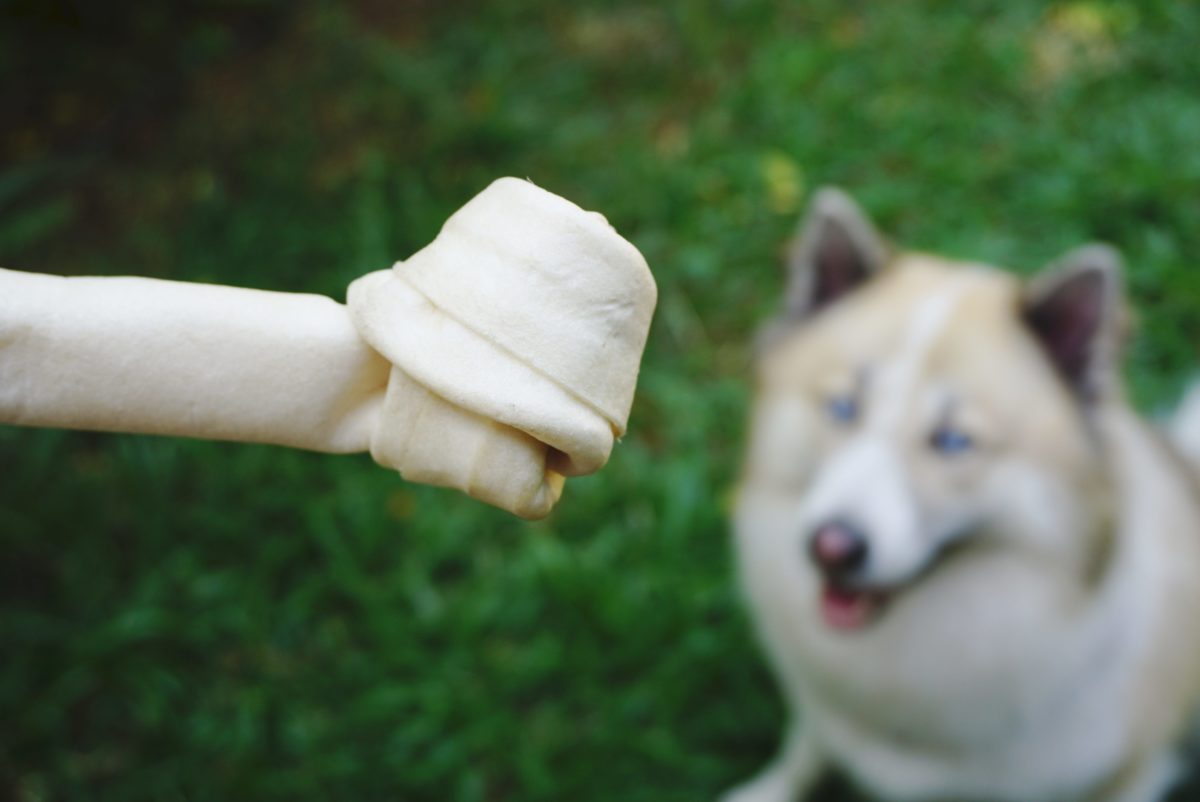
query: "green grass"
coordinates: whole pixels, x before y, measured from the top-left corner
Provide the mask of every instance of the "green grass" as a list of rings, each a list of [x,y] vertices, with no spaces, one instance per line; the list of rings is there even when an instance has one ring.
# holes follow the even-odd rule
[[[753,0],[661,4],[520,2],[130,4],[126,14],[89,17],[84,4],[0,4],[0,265],[82,275],[126,273],[341,295],[349,279],[409,254],[431,239],[446,216],[496,176],[520,175],[604,214],[644,252],[659,282],[660,299],[629,432],[599,476],[570,481],[562,505],[546,522],[526,524],[450,492],[408,485],[366,459],[160,438],[0,429],[0,796],[21,800],[702,800],[750,772],[771,754],[783,715],[731,587],[726,518],[747,397],[747,342],[779,298],[778,253],[813,187],[832,182],[848,187],[900,243],[1032,270],[1085,239],[1107,239],[1125,250],[1140,329],[1128,371],[1137,399],[1151,411],[1167,405],[1199,361],[1200,9],[1188,2],[1016,2],[770,3]]]

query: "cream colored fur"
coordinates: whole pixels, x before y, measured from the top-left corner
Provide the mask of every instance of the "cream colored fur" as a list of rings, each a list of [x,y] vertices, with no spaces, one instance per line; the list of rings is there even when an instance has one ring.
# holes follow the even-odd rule
[[[921,254],[888,255],[875,274],[819,310],[792,299],[791,322],[776,328],[760,358],[750,440],[734,519],[740,582],[792,716],[778,756],[761,774],[723,797],[728,802],[788,802],[805,798],[825,769],[837,769],[882,801],[989,800],[996,802],[1150,802],[1161,799],[1183,769],[1178,748],[1200,708],[1200,501],[1195,477],[1180,457],[1125,401],[1115,364],[1093,365],[1074,394],[1019,313],[1031,290],[1006,272]],[[820,578],[804,553],[811,527],[832,515],[853,515],[871,535],[869,579],[897,590],[876,621],[857,631],[834,631],[819,616]],[[876,236],[844,195],[825,192],[806,226],[808,238],[821,214],[838,221],[859,244]],[[930,451],[927,433],[948,417],[974,439],[969,453],[950,457]],[[1172,431],[1194,459],[1200,457],[1200,391],[1196,391]],[[1108,298],[1093,358],[1114,362],[1119,298]],[[860,415],[850,424],[830,420],[824,407],[831,396],[857,392]],[[1091,249],[1067,258],[1105,263],[1111,286],[1120,289],[1109,251]],[[886,251],[873,244],[863,251],[868,262]]]

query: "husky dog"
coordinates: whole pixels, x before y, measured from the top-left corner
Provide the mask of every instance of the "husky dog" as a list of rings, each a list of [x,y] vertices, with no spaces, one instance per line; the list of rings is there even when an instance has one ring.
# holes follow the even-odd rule
[[[1125,399],[1116,361],[1125,319],[1120,257],[1102,244],[1080,247],[1028,283],[993,267],[891,249],[847,196],[830,188],[819,193],[790,253],[786,313],[761,342],[750,440],[734,518],[740,581],[792,716],[778,756],[760,775],[725,795],[726,802],[791,802],[807,798],[823,768],[834,767],[872,796],[888,802],[951,800],[1002,802],[1148,802],[1161,799],[1183,772],[1200,705],[1200,391],[1185,404],[1170,439],[1140,419]]]

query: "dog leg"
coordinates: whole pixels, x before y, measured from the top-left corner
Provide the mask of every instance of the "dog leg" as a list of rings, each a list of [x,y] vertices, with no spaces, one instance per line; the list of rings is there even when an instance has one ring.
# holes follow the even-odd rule
[[[764,770],[750,780],[729,790],[720,798],[720,802],[797,802],[805,797],[817,781],[826,762],[815,739],[807,729],[794,723],[789,729],[779,754]]]
[[[1118,783],[1098,798],[1096,802],[1160,802],[1166,798],[1168,791],[1180,780],[1181,768],[1177,760],[1172,757],[1160,754],[1152,757],[1125,773]]]

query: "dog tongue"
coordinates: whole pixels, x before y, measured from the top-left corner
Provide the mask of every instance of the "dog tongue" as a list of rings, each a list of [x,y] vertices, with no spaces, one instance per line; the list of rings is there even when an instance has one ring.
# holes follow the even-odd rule
[[[858,591],[827,584],[823,591],[821,601],[821,611],[826,624],[834,629],[851,630],[865,626],[870,620],[876,605],[875,595],[868,591]]]

